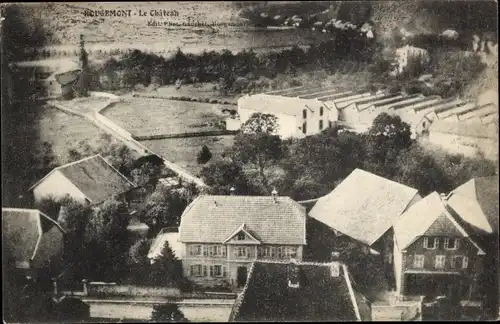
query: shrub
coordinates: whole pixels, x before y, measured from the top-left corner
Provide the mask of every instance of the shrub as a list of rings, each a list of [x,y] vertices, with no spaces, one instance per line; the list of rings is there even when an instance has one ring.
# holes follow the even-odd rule
[[[177,304],[171,303],[166,304],[158,304],[153,307],[153,313],[152,311],[151,321],[158,322],[189,322],[184,316],[184,314],[178,308]]]
[[[213,104],[215,104],[219,102],[215,99],[214,99],[209,102]]]
[[[197,160],[198,164],[204,164],[208,162],[212,157],[212,154],[209,149],[206,145],[203,145],[203,146],[199,153],[198,152]]]

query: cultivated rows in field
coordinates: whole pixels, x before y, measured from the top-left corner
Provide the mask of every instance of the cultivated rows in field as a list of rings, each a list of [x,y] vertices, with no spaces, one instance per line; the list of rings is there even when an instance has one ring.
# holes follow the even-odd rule
[[[131,98],[116,104],[101,112],[104,116],[110,119],[128,131],[135,136],[143,136],[197,132],[216,130],[215,124],[223,119],[222,108],[234,109],[234,106],[230,105],[213,104],[193,102],[166,100],[145,98]]]
[[[203,145],[207,145],[211,152],[214,158],[220,157],[226,148],[232,147],[234,136],[229,135],[227,136],[215,136],[199,137],[170,139],[165,139],[141,141],[141,143],[160,156],[185,168],[195,175],[197,175],[201,169],[196,160],[197,159],[197,155]]]

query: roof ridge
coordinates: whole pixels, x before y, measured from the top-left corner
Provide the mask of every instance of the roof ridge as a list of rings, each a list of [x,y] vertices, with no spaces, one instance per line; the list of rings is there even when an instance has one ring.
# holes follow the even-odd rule
[[[384,177],[371,172],[365,170],[361,168],[355,168],[351,173],[351,174],[355,172],[356,170],[360,170],[361,171],[379,178],[398,185],[403,186],[410,189],[414,190],[416,193],[419,190],[401,183]],[[350,175],[349,173],[349,175],[348,178]],[[347,177],[346,178],[347,180]]]
[[[58,222],[54,220],[50,217],[41,211],[39,211],[39,215],[44,217],[49,221],[51,222],[60,229],[63,233],[64,234],[66,234],[66,232]]]
[[[110,163],[103,157],[102,158],[101,154],[97,154],[97,156],[98,156],[107,164],[117,173],[130,184],[135,188],[138,186],[132,182],[128,179],[120,172]]]

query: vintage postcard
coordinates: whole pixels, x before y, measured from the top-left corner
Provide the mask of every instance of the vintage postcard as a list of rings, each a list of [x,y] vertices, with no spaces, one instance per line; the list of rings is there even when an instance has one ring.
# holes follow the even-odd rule
[[[2,222],[3,316],[4,323],[223,322],[499,320],[499,300],[498,27],[498,1],[218,1],[1,3]]]

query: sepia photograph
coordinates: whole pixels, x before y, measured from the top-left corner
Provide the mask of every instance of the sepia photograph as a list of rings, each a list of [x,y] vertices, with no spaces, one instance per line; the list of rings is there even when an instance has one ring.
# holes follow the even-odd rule
[[[1,3],[0,31],[1,55],[2,307],[3,323],[80,323],[426,321],[500,321],[499,208],[498,4],[496,0],[439,0],[367,1],[170,1]]]

